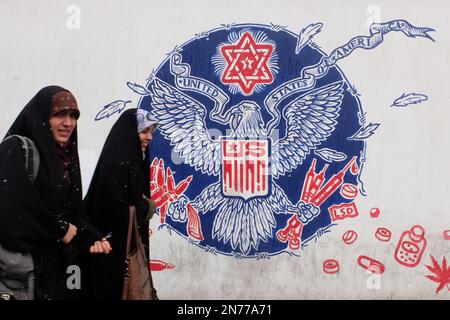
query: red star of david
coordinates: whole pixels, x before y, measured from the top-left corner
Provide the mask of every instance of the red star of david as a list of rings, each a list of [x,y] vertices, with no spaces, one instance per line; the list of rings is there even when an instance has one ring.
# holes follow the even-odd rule
[[[271,71],[267,64],[268,60],[273,50],[273,46],[269,44],[257,44],[249,32],[245,32],[236,45],[225,45],[221,47],[221,52],[227,63],[227,66],[222,75],[221,79],[223,83],[231,84],[236,83],[238,84],[245,94],[250,94],[258,83],[265,84],[273,82],[273,76]]]

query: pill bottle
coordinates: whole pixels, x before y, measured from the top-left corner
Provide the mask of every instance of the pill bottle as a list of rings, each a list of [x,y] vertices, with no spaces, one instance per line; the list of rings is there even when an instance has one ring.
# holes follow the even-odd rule
[[[397,245],[395,252],[395,258],[398,263],[407,267],[414,267],[418,265],[420,261],[426,247],[427,243],[425,236],[425,230],[420,225],[415,225],[409,230],[403,232]]]

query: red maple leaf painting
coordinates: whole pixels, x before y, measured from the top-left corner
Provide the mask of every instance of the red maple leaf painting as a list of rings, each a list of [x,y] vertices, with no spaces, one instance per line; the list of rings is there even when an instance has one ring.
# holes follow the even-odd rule
[[[450,266],[448,267],[447,268],[446,258],[444,257],[442,262],[442,266],[440,265],[432,255],[430,255],[431,257],[433,266],[425,265],[429,271],[430,271],[434,274],[432,275],[425,276],[429,279],[437,283],[439,283],[439,285],[436,290],[436,294],[437,293],[441,290],[447,285],[447,289],[449,289],[450,290],[449,284],[450,286]]]

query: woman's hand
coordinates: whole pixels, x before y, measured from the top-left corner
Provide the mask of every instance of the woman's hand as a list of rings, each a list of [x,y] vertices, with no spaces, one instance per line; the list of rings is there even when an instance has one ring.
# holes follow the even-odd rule
[[[143,194],[143,199],[145,199],[148,203],[148,211],[146,216],[145,221],[149,221],[154,215],[156,211],[156,205],[155,201],[148,198]]]
[[[89,249],[89,252],[92,254],[109,254],[112,249],[109,242],[105,238],[100,241],[96,241]]]
[[[62,239],[62,242],[65,244],[69,244],[76,235],[77,233],[77,227],[74,225],[70,223],[69,222],[69,227],[65,235]]]

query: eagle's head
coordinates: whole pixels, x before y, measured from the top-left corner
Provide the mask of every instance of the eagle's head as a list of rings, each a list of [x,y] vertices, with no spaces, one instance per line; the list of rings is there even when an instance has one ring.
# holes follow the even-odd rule
[[[250,101],[243,101],[238,104],[234,106],[229,110],[230,116],[230,126],[233,131],[232,136],[239,137],[258,137],[265,134],[264,125],[261,114],[259,105],[254,102]]]

